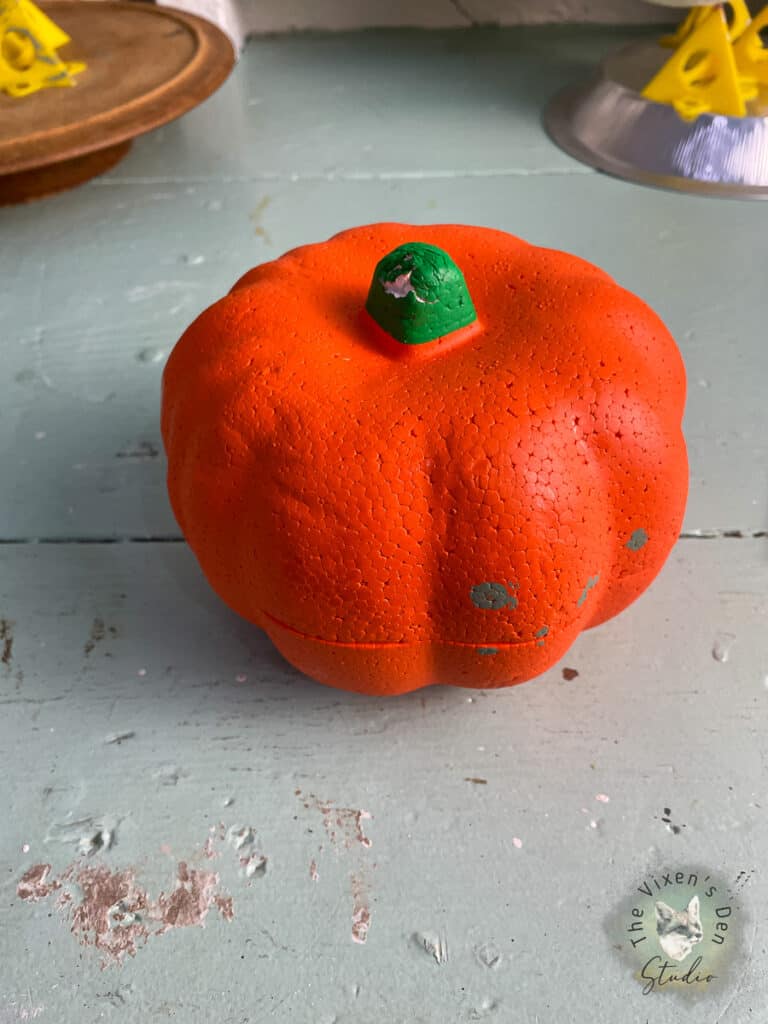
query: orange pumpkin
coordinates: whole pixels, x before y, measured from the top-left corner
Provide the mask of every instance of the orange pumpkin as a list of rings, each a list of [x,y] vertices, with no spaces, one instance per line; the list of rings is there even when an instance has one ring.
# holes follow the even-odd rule
[[[306,246],[248,272],[226,297],[199,316],[174,349],[164,373],[162,429],[169,462],[168,485],[175,516],[215,591],[237,612],[266,631],[287,660],[322,683],[373,694],[397,694],[433,683],[495,688],[533,678],[559,660],[580,632],[619,613],[647,587],[662,567],[681,526],[687,491],[687,461],[681,425],[685,394],[684,365],[671,335],[650,308],[600,270],[574,256],[529,245],[503,232],[474,227],[379,224],[346,231],[322,244]]]

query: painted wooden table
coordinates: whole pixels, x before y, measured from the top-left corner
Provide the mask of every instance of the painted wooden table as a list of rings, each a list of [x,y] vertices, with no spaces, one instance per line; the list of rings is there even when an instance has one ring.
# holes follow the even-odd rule
[[[556,150],[539,127],[542,101],[626,37],[614,31],[559,29],[284,37],[252,42],[230,82],[200,110],[141,141],[120,168],[80,190],[0,215],[2,314],[0,665],[0,808],[0,1021],[307,1022],[679,1022],[766,1022],[766,728],[768,724],[768,507],[765,311],[766,206],[692,198],[630,186],[593,173]],[[259,633],[236,618],[210,593],[168,510],[158,423],[160,375],[168,350],[187,323],[250,266],[349,225],[379,219],[477,222],[575,252],[604,266],[661,312],[681,344],[691,384],[685,425],[691,456],[691,496],[682,538],[653,588],[620,618],[580,638],[562,663],[537,682],[499,693],[436,688],[386,702],[327,690],[297,675]],[[693,956],[660,972],[655,902],[692,915],[680,928],[691,940],[696,893],[704,935]]]

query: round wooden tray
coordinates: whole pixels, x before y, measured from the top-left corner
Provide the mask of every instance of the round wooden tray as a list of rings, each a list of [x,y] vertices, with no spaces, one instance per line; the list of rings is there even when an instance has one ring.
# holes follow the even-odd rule
[[[87,69],[76,77],[76,86],[46,88],[22,98],[12,98],[0,92],[0,205],[21,202],[69,188],[111,168],[128,150],[132,139],[182,115],[204,100],[228,77],[236,57],[228,37],[212,24],[180,11],[120,0],[53,0],[39,5],[71,38],[71,42],[57,51],[63,60],[85,60]]]

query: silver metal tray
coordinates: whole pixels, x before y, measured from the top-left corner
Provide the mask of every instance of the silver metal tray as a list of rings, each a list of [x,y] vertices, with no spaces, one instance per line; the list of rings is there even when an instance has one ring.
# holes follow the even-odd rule
[[[597,77],[585,83],[569,87],[554,97],[543,114],[546,130],[559,146],[580,161],[618,177],[647,184],[702,194],[748,198],[768,198],[768,90],[764,87],[748,107],[748,115],[742,118],[706,114],[686,123],[672,107],[647,100],[640,93],[671,53],[652,42],[637,43],[605,59]]]

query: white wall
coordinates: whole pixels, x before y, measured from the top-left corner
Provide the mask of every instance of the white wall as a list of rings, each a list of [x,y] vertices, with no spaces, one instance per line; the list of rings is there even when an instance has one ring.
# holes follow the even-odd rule
[[[244,26],[248,32],[276,32],[299,29],[335,30],[375,26],[451,27],[472,24],[531,24],[564,21],[582,21],[620,23],[659,21],[674,18],[677,13],[641,0],[237,0]]]
[[[643,0],[157,0],[162,4],[174,6],[210,19],[219,25],[239,46],[245,35],[307,30],[334,31],[359,28],[404,26],[430,28],[463,27],[470,25],[506,25],[563,22],[643,23],[681,20],[683,13]],[[672,0],[655,0],[662,4]]]

